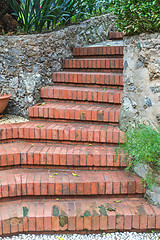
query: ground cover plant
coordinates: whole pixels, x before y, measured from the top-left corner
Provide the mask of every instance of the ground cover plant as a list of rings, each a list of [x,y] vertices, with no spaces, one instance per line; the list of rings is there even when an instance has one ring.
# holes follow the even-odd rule
[[[117,17],[117,25],[120,31],[124,31],[127,35],[131,35],[138,34],[145,32],[152,33],[156,32],[160,32],[160,1],[158,0],[129,0],[114,0],[114,7],[113,11]]]
[[[128,167],[126,169],[128,170],[133,168],[139,164],[147,165],[148,166],[150,170],[146,176],[146,178],[144,179],[149,187],[156,183],[154,173],[159,175],[160,171],[160,128],[156,129],[150,126],[142,125],[137,126],[139,127],[133,128],[132,128],[125,133],[125,136],[124,143],[120,145],[120,147],[117,153],[124,152],[126,157],[125,156],[126,160],[130,159]]]

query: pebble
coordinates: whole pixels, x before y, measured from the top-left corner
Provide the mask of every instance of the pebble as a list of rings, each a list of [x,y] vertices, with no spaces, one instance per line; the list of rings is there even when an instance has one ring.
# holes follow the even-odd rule
[[[155,233],[153,232],[149,233],[145,233],[127,232],[114,232],[116,233],[111,233],[93,234],[83,234],[85,235],[79,234],[64,234],[60,235],[56,234],[51,235],[49,234],[39,234],[41,235],[30,234],[24,235],[26,234],[21,234],[16,236],[8,237],[3,237],[5,238],[0,237],[0,240],[70,240],[68,239],[73,240],[108,240],[142,240],[159,240],[160,238],[160,233]]]

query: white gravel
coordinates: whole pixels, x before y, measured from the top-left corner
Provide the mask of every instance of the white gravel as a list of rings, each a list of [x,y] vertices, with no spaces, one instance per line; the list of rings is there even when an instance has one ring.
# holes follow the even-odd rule
[[[6,114],[5,116],[4,114],[2,118],[0,118],[0,124],[17,123],[24,122],[29,121],[29,120],[23,117],[21,117],[19,116]]]
[[[142,233],[130,232],[126,232],[122,233],[117,232],[115,233],[90,234],[88,235],[74,234],[69,234],[59,235],[53,234],[55,235],[43,234],[39,235],[29,234],[27,235],[23,234],[16,236],[0,238],[0,240],[70,240],[68,239],[73,240],[108,240],[142,240],[159,240],[160,238],[160,233],[153,233],[155,232],[147,233]]]

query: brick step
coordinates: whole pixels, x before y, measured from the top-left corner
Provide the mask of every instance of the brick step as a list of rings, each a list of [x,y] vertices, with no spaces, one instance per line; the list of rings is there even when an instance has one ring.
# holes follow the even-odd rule
[[[92,143],[107,144],[105,143],[111,144],[115,144],[122,143],[124,135],[125,134],[116,127],[117,126],[103,125],[90,124],[82,123],[70,123],[42,121],[30,121],[25,123],[15,124],[6,124],[0,125],[0,140],[2,141],[6,140],[21,139],[33,140],[37,141],[37,140],[45,142],[46,141],[56,142],[58,141],[66,143],[69,142],[75,144],[79,143],[84,144]]]
[[[56,170],[48,169],[50,170],[38,169],[16,169],[0,170],[0,180],[1,184],[0,191],[0,199],[11,197],[34,196],[42,196],[40,197],[49,196],[96,196],[100,195],[107,196],[121,195],[136,197],[136,194],[140,195],[145,193],[145,189],[142,185],[141,180],[138,176],[134,175],[130,172],[120,171],[101,171],[65,170]]]
[[[89,47],[73,48],[73,54],[74,58],[83,58],[85,57],[90,58],[94,58],[98,57],[105,58],[105,57],[110,58],[108,57],[114,58],[119,57],[123,57],[123,46],[98,46],[94,47]]]
[[[109,36],[108,34],[109,39],[113,40],[118,39],[123,39],[124,33],[116,31],[109,32]]]
[[[53,231],[57,233],[67,232],[86,233],[100,231],[112,232],[119,231],[137,231],[160,230],[160,210],[158,207],[151,205],[141,198],[140,199],[134,198],[120,198],[120,200],[116,198],[111,199],[103,198],[99,199],[95,198],[82,199],[74,199],[66,200],[60,199],[57,202],[55,199],[31,200],[8,201],[7,203],[3,202],[0,206],[0,214],[1,218],[0,227],[0,235],[6,235],[22,233],[53,233]],[[116,211],[109,211],[112,207]],[[119,202],[115,201],[119,200]]]
[[[54,86],[48,86],[44,88],[41,89],[41,97],[45,102],[47,98],[48,99],[51,101],[52,99],[65,100],[92,102],[107,103],[117,104],[121,104],[122,96],[123,91],[119,89],[112,89],[92,88],[69,86],[56,85]]]
[[[107,72],[107,71],[111,72],[115,72],[118,70],[123,71],[123,58],[111,58],[107,59],[103,58],[102,59],[98,58],[99,59],[90,58],[92,59],[69,59],[63,60],[63,69],[72,69],[70,70],[77,69],[81,70],[83,69],[84,71],[89,70],[99,71],[102,70]]]
[[[82,169],[97,169],[101,168],[110,169],[115,169],[127,167],[127,163],[124,159],[124,155],[121,153],[116,160],[115,155],[115,147],[99,146],[92,146],[92,144],[88,146],[80,145],[70,145],[38,143],[22,142],[17,143],[9,143],[0,145],[0,166],[2,170],[5,167],[15,167],[19,166],[24,167],[34,167],[39,166],[47,168],[47,167],[58,168],[67,168],[71,169],[71,167],[77,169],[81,168]]]
[[[88,86],[90,85],[97,86],[95,85],[107,87],[108,86],[114,86],[116,87],[123,86],[123,74],[105,73],[100,73],[74,72],[57,72],[53,73],[53,81],[54,83],[63,84],[67,83],[68,84],[79,84]]]
[[[36,118],[40,119],[44,118],[45,119],[56,120],[60,121],[61,120],[69,120],[79,122],[77,121],[93,122],[97,122],[112,123],[118,124],[119,115],[120,111],[120,107],[114,106],[101,105],[81,104],[67,102],[61,103],[63,102],[43,102],[45,103],[40,103],[34,106],[29,108],[29,117],[32,119],[36,119]]]

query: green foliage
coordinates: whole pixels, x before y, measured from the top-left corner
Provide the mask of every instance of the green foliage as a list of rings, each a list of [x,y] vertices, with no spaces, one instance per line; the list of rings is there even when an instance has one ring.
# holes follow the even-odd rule
[[[135,166],[140,163],[142,164],[146,164],[151,167],[151,168],[157,172],[159,172],[160,170],[160,128],[158,129],[154,129],[150,126],[140,125],[136,128],[133,128],[126,132],[125,136],[124,143],[120,145],[120,147],[117,153],[118,155],[122,150],[125,154],[127,159],[131,159],[127,168],[127,170]],[[146,183],[150,186],[154,181],[154,176],[151,176],[152,173],[148,173],[148,174],[145,179]]]
[[[114,12],[118,19],[117,20],[117,24],[119,28],[120,31],[124,31],[127,35],[139,34],[145,32],[153,33],[156,32],[160,32],[160,1],[158,0],[129,0],[113,0],[114,2]]]
[[[69,23],[81,21],[90,18],[88,17],[99,15],[103,13],[107,13],[110,9],[111,5],[112,5],[111,0],[20,0],[20,4],[15,0],[7,0],[11,6],[20,24],[20,26],[24,33],[37,32],[42,32],[42,30],[47,28],[49,30],[53,29],[57,26],[61,25],[63,26]],[[18,30],[20,34],[20,32],[22,31]]]
[[[45,25],[45,23],[51,21],[50,19],[55,17],[56,9],[57,11],[57,6],[54,5],[52,0],[20,0],[20,4],[15,0],[7,0],[11,6],[14,11],[14,16],[15,14],[18,19],[18,20],[20,23],[20,25],[25,33],[31,32],[32,31],[37,32],[41,32],[43,28]]]

